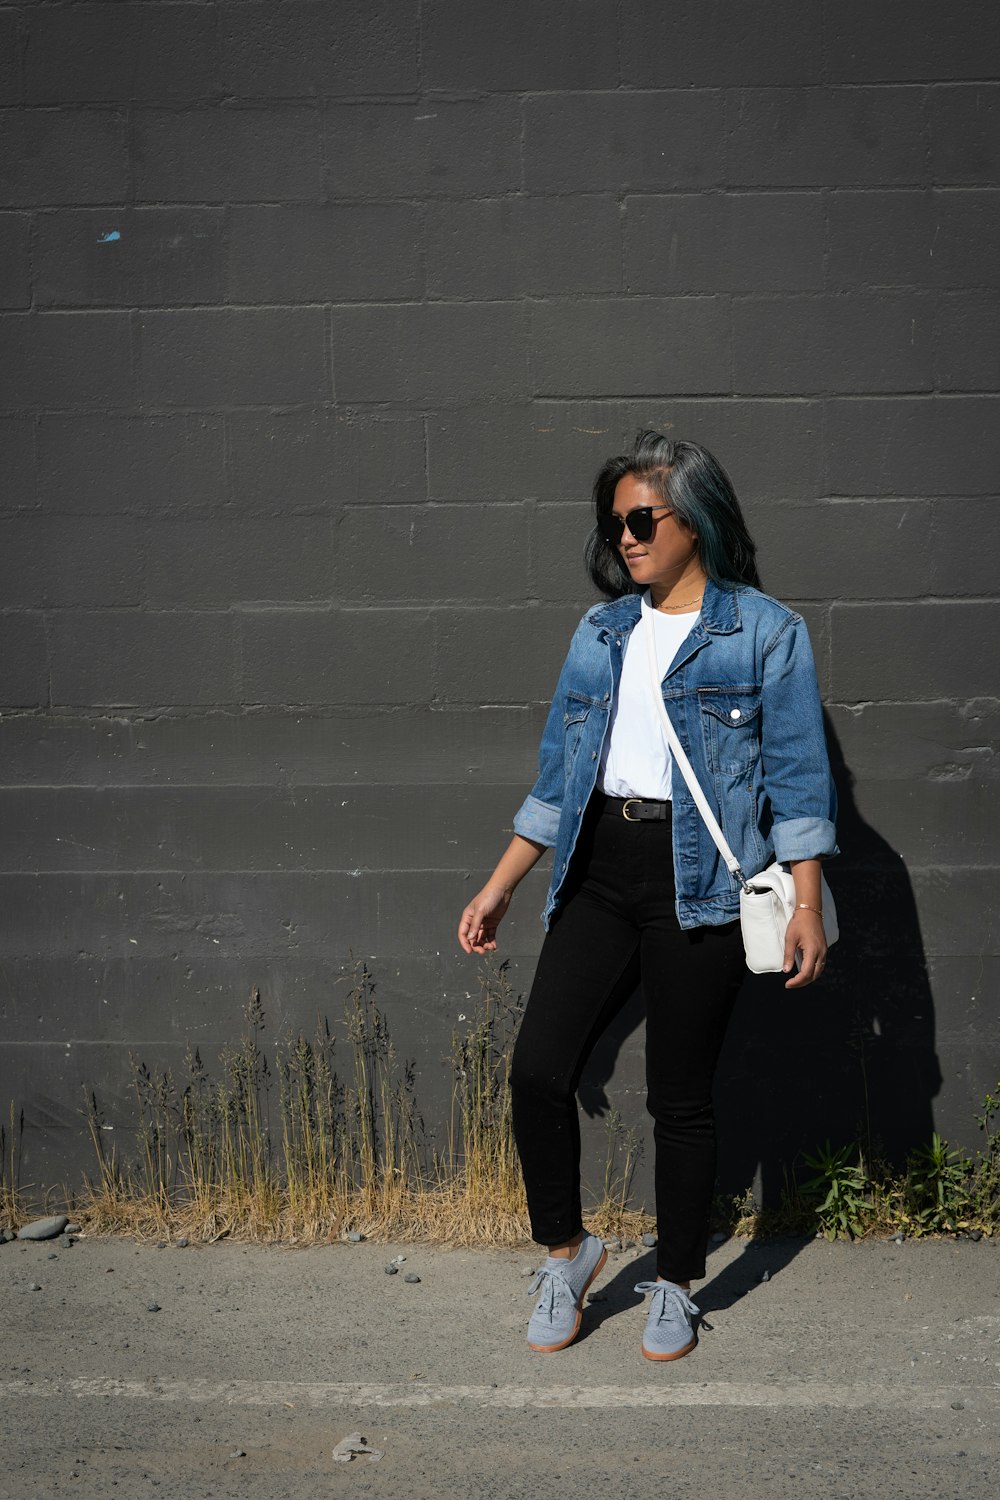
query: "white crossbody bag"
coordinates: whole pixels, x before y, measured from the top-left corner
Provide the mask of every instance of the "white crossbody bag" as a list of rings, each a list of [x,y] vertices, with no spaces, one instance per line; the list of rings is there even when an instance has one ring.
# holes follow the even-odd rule
[[[707,800],[667,713],[663,699],[657,656],[653,611],[643,597],[642,612],[650,685],[674,762],[681,772],[701,816],[729,871],[740,883],[740,919],[748,969],[757,974],[782,971],[786,930],[796,907],[796,895],[793,877],[789,866],[775,862],[748,879],[744,874]],[[821,876],[822,921],[828,946],[837,940],[839,932],[834,901],[825,878]]]

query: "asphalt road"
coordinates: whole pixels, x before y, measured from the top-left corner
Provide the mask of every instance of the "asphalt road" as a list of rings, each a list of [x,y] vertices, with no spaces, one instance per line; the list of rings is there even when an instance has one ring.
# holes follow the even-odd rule
[[[715,1248],[696,1298],[712,1326],[691,1356],[672,1364],[650,1364],[638,1351],[645,1306],[631,1288],[654,1271],[650,1251],[610,1256],[576,1344],[557,1356],[531,1354],[524,1342],[532,1250],[474,1252],[364,1243],[306,1250],[218,1245],[180,1249],[84,1238],[68,1250],[52,1242],[0,1246],[0,1495],[11,1500],[104,1499],[307,1500],[354,1494],[420,1500],[442,1497],[671,1496],[790,1497],[995,1500],[1000,1456],[1000,1241],[831,1244],[821,1241],[732,1242]],[[356,1430],[385,1453],[381,1461],[333,1462],[333,1446]],[[386,1277],[383,1266],[403,1254],[401,1274]]]

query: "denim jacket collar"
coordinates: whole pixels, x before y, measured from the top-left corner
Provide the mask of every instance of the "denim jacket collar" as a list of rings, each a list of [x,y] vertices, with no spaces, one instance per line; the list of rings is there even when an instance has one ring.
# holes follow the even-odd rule
[[[740,609],[737,589],[720,586],[710,578],[706,581],[698,626],[709,634],[730,634],[741,629]],[[637,594],[625,595],[606,604],[596,606],[590,613],[591,622],[603,633],[617,634],[628,633],[639,620],[641,595]]]

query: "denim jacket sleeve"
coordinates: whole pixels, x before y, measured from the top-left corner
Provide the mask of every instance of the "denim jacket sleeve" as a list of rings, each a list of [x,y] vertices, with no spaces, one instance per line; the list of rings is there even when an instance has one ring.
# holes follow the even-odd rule
[[[829,768],[822,711],[813,654],[806,626],[800,616],[791,615],[764,648],[761,739],[762,772],[773,820],[772,833],[776,860],[781,862],[834,855],[838,852],[835,838],[836,795]]]
[[[513,823],[514,832],[527,839],[550,847],[556,845],[565,788],[564,719],[566,689],[574,671],[574,653],[578,648],[584,626],[582,621],[571,642],[557,685],[541,740],[539,752],[539,773],[535,784],[516,814]]]

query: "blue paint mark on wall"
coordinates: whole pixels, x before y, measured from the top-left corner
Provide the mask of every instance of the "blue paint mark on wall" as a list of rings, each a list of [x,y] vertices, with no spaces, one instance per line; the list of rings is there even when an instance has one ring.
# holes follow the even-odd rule
[[[98,243],[106,243],[118,241],[122,238],[120,232],[116,230],[113,230],[98,237]]]

